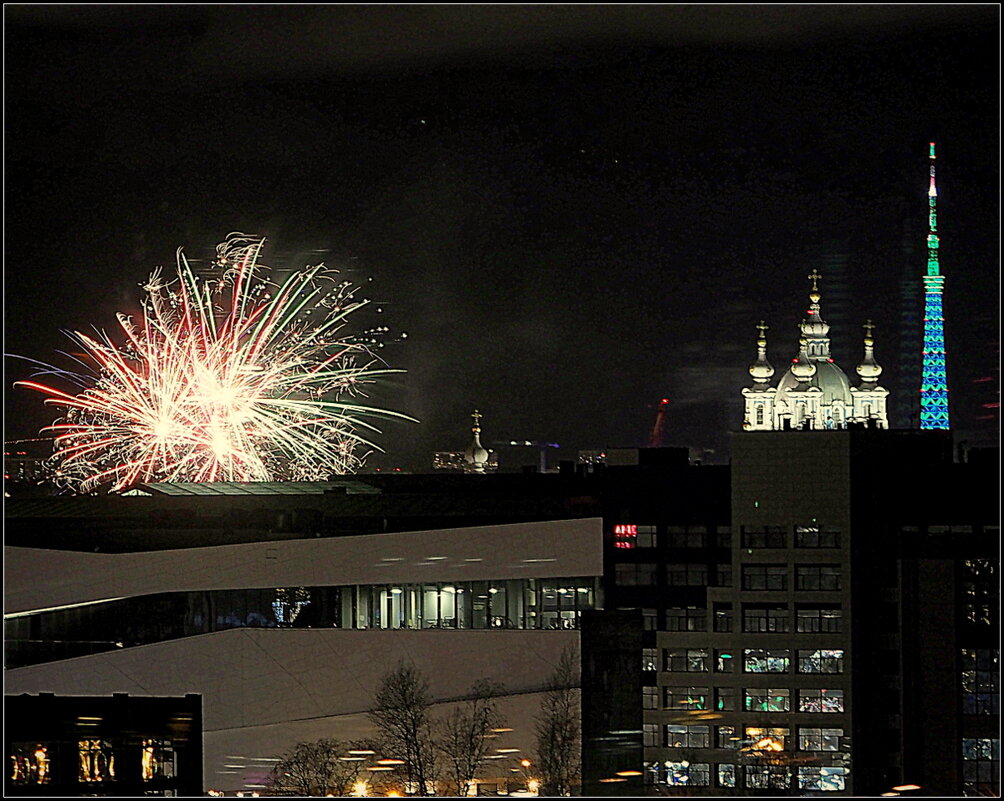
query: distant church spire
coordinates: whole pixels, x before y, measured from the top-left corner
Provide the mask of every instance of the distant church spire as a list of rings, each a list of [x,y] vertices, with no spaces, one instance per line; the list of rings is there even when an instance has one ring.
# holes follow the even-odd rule
[[[473,440],[464,453],[467,472],[485,473],[489,457],[489,453],[482,445],[480,441],[480,420],[483,416],[476,408],[471,416],[473,420],[472,432],[473,434]]]

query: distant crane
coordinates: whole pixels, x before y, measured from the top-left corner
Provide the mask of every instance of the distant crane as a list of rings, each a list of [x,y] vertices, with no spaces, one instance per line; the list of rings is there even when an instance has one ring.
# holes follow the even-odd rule
[[[545,473],[547,464],[546,451],[547,448],[560,448],[560,444],[535,441],[514,441],[497,441],[492,444],[496,446],[521,447],[530,447],[537,448],[539,452],[539,473]]]
[[[648,445],[649,448],[658,448],[663,447],[663,441],[666,409],[669,403],[669,398],[662,398],[658,406],[655,421],[649,438]]]

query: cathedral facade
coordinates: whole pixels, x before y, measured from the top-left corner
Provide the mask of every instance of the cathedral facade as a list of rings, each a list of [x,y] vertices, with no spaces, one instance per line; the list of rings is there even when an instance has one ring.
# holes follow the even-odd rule
[[[882,369],[875,359],[871,322],[865,324],[864,349],[863,358],[856,368],[858,383],[853,387],[847,376],[830,355],[829,325],[821,318],[818,282],[821,276],[815,271],[808,276],[812,283],[809,299],[810,305],[801,323],[798,353],[778,382],[771,383],[776,371],[767,359],[766,325],[762,322],[758,325],[757,358],[748,368],[754,384],[742,390],[745,403],[744,430],[823,430],[844,429],[852,425],[888,429],[886,404],[888,390],[878,384]]]

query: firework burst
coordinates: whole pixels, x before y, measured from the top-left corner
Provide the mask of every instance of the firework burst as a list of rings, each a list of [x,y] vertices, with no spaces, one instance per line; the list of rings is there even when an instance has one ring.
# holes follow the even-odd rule
[[[232,233],[217,249],[217,258],[208,274],[198,275],[179,249],[175,279],[166,282],[158,268],[145,285],[140,322],[118,313],[123,340],[117,345],[106,334],[69,333],[83,352],[79,360],[90,368],[89,377],[48,368],[77,383],[83,391],[69,392],[29,380],[17,384],[46,394],[46,403],[66,410],[65,416],[43,431],[54,434],[53,462],[58,484],[80,493],[106,487],[114,493],[146,481],[215,481],[320,480],[332,474],[354,472],[374,446],[367,435],[378,430],[363,417],[411,417],[354,403],[378,376],[401,371],[386,369],[373,355],[374,329],[354,338],[341,333],[347,317],[369,301],[356,299],[356,288],[323,265],[307,267],[274,281],[271,270],[258,262],[264,239]]]

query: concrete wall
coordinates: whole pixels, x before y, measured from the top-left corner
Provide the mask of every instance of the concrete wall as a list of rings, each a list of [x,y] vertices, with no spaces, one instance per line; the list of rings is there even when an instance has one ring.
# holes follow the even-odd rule
[[[439,530],[295,540],[121,554],[88,553],[15,547],[5,547],[5,614],[9,614],[64,605],[163,592],[264,587],[373,584],[404,582],[478,580],[533,577],[602,576],[602,520],[594,518]]]

